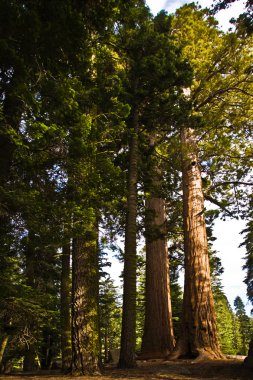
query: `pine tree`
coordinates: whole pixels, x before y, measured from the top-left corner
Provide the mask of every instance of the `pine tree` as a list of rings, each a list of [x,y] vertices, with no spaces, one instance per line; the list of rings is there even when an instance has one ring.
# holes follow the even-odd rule
[[[117,287],[114,285],[113,280],[109,277],[108,277],[100,281],[100,297],[99,301],[100,307],[100,324],[101,328],[100,332],[103,362],[106,363],[110,361],[110,356],[111,350],[115,349],[119,349],[120,339],[121,316],[122,312],[118,291]]]
[[[239,351],[238,349],[239,354],[244,355],[246,355],[248,350],[249,343],[252,337],[252,327],[250,322],[250,318],[246,315],[245,307],[242,300],[239,296],[237,296],[234,301],[235,313],[239,323],[239,328],[241,336],[241,346],[239,346]]]
[[[241,340],[240,332],[239,332],[237,319],[233,312],[231,307],[225,295],[222,290],[217,287],[214,290],[214,294],[215,306],[217,318],[218,332],[221,349],[224,354],[228,354],[233,355],[238,354],[238,348],[240,344]]]

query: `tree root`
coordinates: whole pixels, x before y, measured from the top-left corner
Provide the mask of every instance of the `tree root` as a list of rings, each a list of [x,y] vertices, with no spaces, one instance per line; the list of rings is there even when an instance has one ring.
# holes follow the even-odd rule
[[[199,349],[195,352],[197,353],[192,353],[182,348],[178,348],[173,352],[166,357],[166,360],[171,361],[181,359],[192,359],[195,363],[214,360],[220,360],[225,359],[225,356],[220,352],[217,353],[210,349]]]

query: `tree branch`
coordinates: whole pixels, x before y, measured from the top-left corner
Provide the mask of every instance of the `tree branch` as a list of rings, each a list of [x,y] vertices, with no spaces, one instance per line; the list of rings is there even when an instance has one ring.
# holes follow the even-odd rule
[[[196,110],[198,110],[202,107],[209,103],[215,98],[219,95],[232,91],[236,91],[241,92],[248,96],[253,96],[253,94],[248,93],[246,90],[242,89],[239,87],[238,86],[240,83],[247,82],[244,78],[233,85],[225,88],[222,88],[212,93],[204,100],[198,105],[196,105]]]
[[[230,184],[236,186],[234,185],[239,185],[252,186],[253,184],[253,182],[234,181],[225,181],[223,182],[218,182],[214,185],[210,187],[208,191],[214,190],[214,189],[223,185],[228,185]]]
[[[210,196],[204,193],[204,198],[212,203],[216,205],[224,211],[230,216],[232,217],[234,216],[232,212],[231,212],[225,207],[217,200]]]

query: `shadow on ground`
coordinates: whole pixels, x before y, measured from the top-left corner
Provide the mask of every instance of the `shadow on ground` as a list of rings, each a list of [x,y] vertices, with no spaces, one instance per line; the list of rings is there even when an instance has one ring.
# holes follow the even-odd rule
[[[1,375],[0,379],[13,380],[61,380],[59,379],[68,380],[73,379],[78,380],[95,379],[104,380],[120,379],[131,380],[202,380],[206,379],[213,380],[253,380],[253,370],[250,370],[244,367],[242,360],[222,360],[197,363],[193,361],[186,360],[168,361],[154,360],[156,361],[138,361],[138,368],[127,370],[118,369],[114,366],[110,365],[106,367],[101,376],[83,376],[73,377],[56,373],[42,372],[34,374],[26,374],[28,375],[19,374]]]

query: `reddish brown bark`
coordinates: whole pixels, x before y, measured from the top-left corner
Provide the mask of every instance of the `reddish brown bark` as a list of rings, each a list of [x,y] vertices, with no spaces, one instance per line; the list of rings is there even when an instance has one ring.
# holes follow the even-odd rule
[[[124,272],[123,305],[121,339],[121,346],[119,364],[119,368],[131,368],[136,366],[135,352],[136,340],[136,238],[137,228],[136,224],[137,212],[137,190],[138,168],[138,110],[134,107],[131,121],[131,125],[133,132],[130,147],[129,169],[128,176],[128,187],[127,212],[125,238]]]
[[[159,358],[164,357],[172,351],[175,343],[173,331],[170,293],[169,266],[168,252],[166,234],[166,226],[165,203],[164,199],[159,198],[153,197],[147,199],[146,204],[147,213],[146,218],[146,275],[145,314],[144,333],[142,342],[141,355],[142,358]]]
[[[97,239],[93,236],[94,232],[89,232],[86,236],[75,238],[73,242],[73,251],[72,255],[73,259],[72,290],[72,351],[73,355],[72,360],[72,373],[75,375],[94,374],[99,372],[99,357],[100,351],[98,317],[98,270]]]
[[[204,201],[200,167],[198,162],[197,145],[194,135],[194,130],[185,127],[182,131],[182,150],[183,208],[184,230],[185,272],[184,298],[183,301],[183,315],[181,335],[175,352],[173,357],[188,356],[193,357],[215,359],[222,357],[218,340],[217,327],[211,283],[206,229],[204,213]]]

